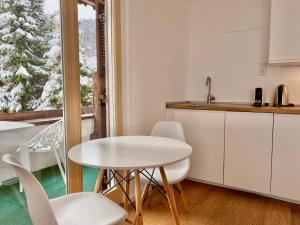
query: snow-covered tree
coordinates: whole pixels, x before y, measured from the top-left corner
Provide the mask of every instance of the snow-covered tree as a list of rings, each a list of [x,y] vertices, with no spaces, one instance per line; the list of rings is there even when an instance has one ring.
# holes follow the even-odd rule
[[[96,70],[96,61],[97,63],[96,54],[96,47],[95,32],[93,36],[92,32],[86,32],[85,26],[89,25],[90,24],[92,20],[83,20],[79,22],[79,33],[80,47],[80,72],[81,78],[80,76],[81,92],[81,102],[82,106],[88,106],[93,104],[93,76]],[[94,27],[90,25],[89,29],[94,29],[94,33],[96,28],[94,25]],[[86,41],[86,36],[91,36],[90,40]],[[91,44],[93,47],[88,46]],[[95,21],[94,23],[91,23],[95,25]]]
[[[82,46],[80,46],[80,75],[81,95],[81,105],[84,106],[88,106],[93,104],[93,75],[95,72],[94,70],[93,72],[93,67],[89,62],[89,57],[87,57],[86,49]]]
[[[0,111],[7,111],[11,112],[25,110],[32,110],[32,103],[40,97],[49,74],[44,56],[45,52],[48,50],[47,39],[47,21],[46,16],[43,11],[43,0],[1,0],[0,9],[0,100]]]
[[[46,83],[42,94],[40,98],[35,102],[36,110],[57,109],[62,108],[63,102],[63,81],[62,68],[61,45],[61,38],[60,21],[59,14],[56,14],[51,17],[51,22],[52,36],[49,45],[51,46],[49,51],[44,55],[48,58],[47,65],[51,70],[49,79]],[[89,66],[89,57],[87,57],[86,51],[84,47],[80,45],[80,72],[81,94],[81,102],[82,106],[87,106],[92,105],[93,102],[92,81],[94,67]]]
[[[36,110],[59,109],[61,109],[63,104],[63,84],[62,65],[61,48],[62,50],[61,44],[61,40],[60,21],[59,14],[56,14],[50,17],[50,25],[51,35],[49,43],[50,48],[48,52],[45,53],[45,57],[47,58],[47,67],[50,68],[50,74],[49,78],[44,86],[43,91],[39,99],[34,102],[34,109]]]
[[[63,100],[63,96],[62,92],[63,82],[61,55],[61,40],[60,21],[59,14],[48,16],[44,14],[44,0],[1,0],[0,3],[0,111],[10,112],[30,110],[41,110],[62,108]],[[96,51],[88,46],[85,46],[84,42],[80,42],[80,58],[81,102],[83,106],[91,105],[93,100],[92,91],[92,77],[95,70],[95,56],[91,53]]]

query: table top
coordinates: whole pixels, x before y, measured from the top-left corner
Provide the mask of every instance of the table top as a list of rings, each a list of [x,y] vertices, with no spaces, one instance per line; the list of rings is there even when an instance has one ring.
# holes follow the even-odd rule
[[[90,167],[99,168],[124,170],[150,168],[166,166],[183,160],[189,158],[192,153],[192,149],[191,146],[183,142],[173,139],[150,136],[122,136],[120,137],[113,137],[93,140],[77,145],[70,149],[68,156],[74,162],[78,164]]]
[[[34,125],[26,123],[19,122],[7,121],[0,121],[0,132],[15,130],[20,129],[27,128],[35,126]]]

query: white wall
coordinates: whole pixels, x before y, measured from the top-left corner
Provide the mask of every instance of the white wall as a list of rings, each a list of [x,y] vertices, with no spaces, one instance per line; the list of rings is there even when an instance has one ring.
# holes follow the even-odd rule
[[[224,1],[216,0],[187,0],[189,6],[188,13],[188,25],[189,29],[188,38],[188,77],[187,100],[206,100],[207,89],[205,85],[205,80],[208,75],[212,77],[213,83],[213,93],[219,101],[253,102],[253,95],[255,87],[263,87],[266,94],[266,101],[273,101],[273,93],[276,86],[281,83],[285,83],[288,87],[290,91],[290,96],[293,103],[300,103],[300,67],[268,67],[266,76],[260,76],[259,64],[268,62],[270,4],[270,0],[228,0]]]
[[[268,102],[273,101],[273,93],[277,85],[284,83],[289,87],[291,102],[300,104],[300,67],[268,67],[265,77],[260,75],[260,65],[268,62],[269,31],[270,17],[270,0],[137,0],[123,0],[122,5],[122,23],[123,68],[124,126],[125,134],[148,134],[156,121],[165,119],[165,103],[169,101],[192,100],[205,100],[207,92],[205,80],[208,75],[212,77],[213,83],[213,93],[218,101],[253,102],[255,87],[263,87]]]
[[[149,134],[152,127],[156,121],[165,119],[165,103],[168,101],[176,101],[181,99],[185,99],[186,90],[187,42],[186,36],[187,32],[186,20],[187,3],[181,0],[123,0],[122,11],[123,29],[122,33],[123,57],[124,113],[124,128],[125,134]]]

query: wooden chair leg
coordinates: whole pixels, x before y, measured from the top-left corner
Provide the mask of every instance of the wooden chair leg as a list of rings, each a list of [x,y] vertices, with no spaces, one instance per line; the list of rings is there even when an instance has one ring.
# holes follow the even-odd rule
[[[148,201],[147,207],[150,208],[152,207],[152,201],[153,203],[152,198],[153,197],[150,197]],[[153,187],[151,184],[148,192],[149,196],[151,196],[152,196],[153,192]]]
[[[182,200],[184,207],[187,212],[190,212],[190,209],[186,198],[182,187],[180,183],[177,183],[176,185],[179,191],[179,194]]]
[[[165,171],[163,167],[161,167],[159,168],[161,176],[163,181],[164,187],[166,191],[167,196],[170,208],[174,221],[176,225],[180,225],[179,218],[177,210],[172,191],[173,191],[168,182],[167,177]]]
[[[141,189],[140,176],[140,172],[137,168],[137,170],[135,170],[135,193],[136,211],[136,218],[137,216],[136,223],[138,225],[143,225],[143,221],[142,206],[142,200]]]
[[[147,196],[150,184],[148,183],[147,183],[144,188],[142,195],[142,203],[143,203]]]
[[[96,193],[100,193],[101,190],[102,192],[104,181],[105,169],[100,169],[100,171],[98,175],[94,189],[95,194]]]
[[[175,204],[176,205],[176,201],[175,196],[175,191],[172,184],[171,186],[170,184],[170,188],[173,200]],[[178,213],[177,205],[176,208],[176,212]]]

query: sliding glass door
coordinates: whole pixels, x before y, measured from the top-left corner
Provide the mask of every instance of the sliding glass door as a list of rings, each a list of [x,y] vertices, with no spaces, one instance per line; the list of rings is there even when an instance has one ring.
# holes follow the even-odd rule
[[[105,137],[112,133],[107,131],[111,125],[107,123],[107,112],[113,112],[109,109],[106,95],[109,88],[110,93],[113,87],[106,82],[110,79],[113,85],[112,69],[106,65],[112,65],[113,54],[108,54],[107,49],[112,43],[112,37],[108,35],[108,23],[111,27],[111,13],[106,11],[111,9],[111,0],[103,1],[83,0],[1,0],[0,5],[0,157],[6,154],[14,155],[18,159],[36,176],[43,186],[50,199],[64,195],[68,192],[87,191],[92,191],[99,171],[81,167],[67,159],[67,151],[73,146],[83,141]],[[0,160],[0,225],[32,225],[27,209],[25,193],[14,171]]]
[[[80,76],[81,100],[82,112],[88,113],[81,116],[81,125],[82,141],[88,141],[94,139],[106,137],[107,134],[106,129],[106,110],[107,106],[106,95],[106,39],[105,35],[106,27],[106,3],[103,1],[83,1],[79,1],[78,10],[79,47],[80,53]],[[98,176],[98,170],[85,167],[83,169],[83,191],[93,191],[97,176]]]
[[[2,0],[0,4],[0,155],[11,154],[18,158],[28,170],[32,171],[41,183],[50,198],[62,196],[66,194],[66,154],[64,141],[65,137],[63,113],[63,77],[61,31],[60,1],[56,0]],[[1,160],[0,165],[0,224],[7,225],[27,225],[32,224],[26,206],[26,199],[21,185],[13,170]]]

